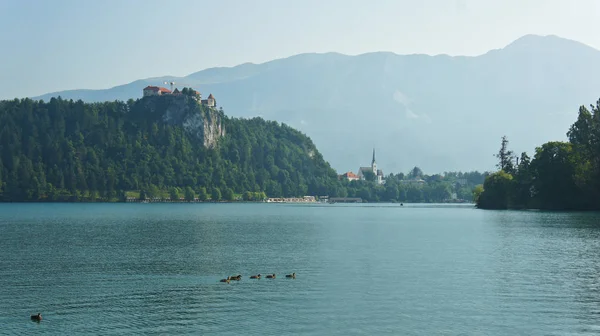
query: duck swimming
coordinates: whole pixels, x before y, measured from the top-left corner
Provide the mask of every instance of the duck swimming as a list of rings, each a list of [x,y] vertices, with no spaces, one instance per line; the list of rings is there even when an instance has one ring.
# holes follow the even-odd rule
[[[230,280],[233,280],[240,281],[242,277],[239,273],[238,275],[232,276],[231,275]]]
[[[31,315],[31,320],[37,321],[41,321],[42,319],[41,313],[37,313],[37,315]]]
[[[254,275],[250,276],[250,279],[259,279],[261,278],[261,274],[257,274],[259,275]]]
[[[220,282],[224,282],[229,283],[231,279],[232,278],[228,277],[225,279],[221,279]]]
[[[294,273],[288,274],[287,273],[286,278],[295,278],[296,276],[295,275],[295,271]]]
[[[273,272],[273,274],[270,274],[265,277],[268,278],[272,279],[276,278],[276,276]]]

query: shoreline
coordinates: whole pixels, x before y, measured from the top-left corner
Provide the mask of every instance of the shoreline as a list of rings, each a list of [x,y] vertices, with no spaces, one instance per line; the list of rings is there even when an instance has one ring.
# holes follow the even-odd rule
[[[268,204],[317,204],[333,205],[338,204],[393,204],[398,206],[410,204],[435,204],[458,205],[475,205],[475,202],[395,202],[391,202],[387,201],[383,202],[370,202],[348,203],[312,202],[278,202],[256,201],[67,201],[62,200],[58,201],[0,201],[0,204],[11,204],[15,203],[24,204],[54,204],[58,203],[69,204],[154,204],[216,204],[250,203],[257,204],[261,203]],[[523,210],[537,210],[535,209],[520,209]],[[487,209],[479,209],[482,210],[489,210]]]

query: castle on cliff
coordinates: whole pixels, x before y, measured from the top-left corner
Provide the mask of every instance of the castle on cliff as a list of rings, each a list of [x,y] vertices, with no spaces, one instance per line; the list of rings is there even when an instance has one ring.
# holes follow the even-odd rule
[[[184,94],[176,88],[176,89],[172,91],[168,89],[163,87],[153,86],[148,86],[143,89],[143,97],[153,96],[170,95],[180,95]],[[217,104],[216,100],[212,93],[210,93],[207,99],[202,99],[200,91],[192,90],[191,94],[187,91],[186,94],[191,96],[198,101],[203,105],[209,107],[216,108]]]

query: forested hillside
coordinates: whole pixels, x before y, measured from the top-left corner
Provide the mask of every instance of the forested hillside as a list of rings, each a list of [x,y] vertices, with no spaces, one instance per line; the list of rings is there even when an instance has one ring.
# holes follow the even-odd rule
[[[360,197],[365,201],[440,202],[458,198],[470,201],[473,186],[483,182],[485,175],[477,172],[426,175],[417,166],[407,174],[388,174],[385,185],[379,185],[372,179],[350,182],[338,176],[325,160],[308,137],[287,125],[259,118],[245,119],[226,117],[224,112],[200,106],[194,96],[185,94],[145,98],[123,102],[88,103],[53,98],[48,103],[27,99],[0,102],[0,201],[120,201],[128,197],[213,200],[258,200],[267,197],[317,196]],[[414,185],[414,179],[423,181]]]
[[[537,148],[533,160],[525,153],[520,154],[519,161],[508,147],[508,139],[504,137],[499,151],[497,155],[499,171],[487,177],[483,186],[478,188],[476,192],[477,207],[488,209],[532,208],[554,210],[600,210],[600,99],[595,106],[591,105],[589,109],[584,106],[580,107],[577,121],[572,125],[567,133],[569,142],[550,141]]]
[[[256,118],[248,120],[225,117],[222,111],[205,108],[189,96],[149,97],[136,100],[86,104],[81,101],[51,99],[48,103],[26,99],[0,102],[0,198],[5,201],[68,200],[121,200],[132,190],[149,197],[167,193],[173,196],[221,199],[233,199],[236,194],[268,195],[272,197],[329,194],[335,195],[339,183],[336,172],[326,163],[309,138],[288,126]]]

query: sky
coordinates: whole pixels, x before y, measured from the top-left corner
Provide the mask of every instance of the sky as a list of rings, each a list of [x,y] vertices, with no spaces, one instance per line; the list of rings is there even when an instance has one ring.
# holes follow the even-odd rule
[[[600,50],[600,1],[594,0],[382,0],[368,1],[346,0],[223,0],[215,1],[193,0],[113,0],[93,1],[71,0],[0,0],[0,99],[31,96],[68,89],[102,89],[131,82],[138,79],[165,75],[182,76],[211,67],[233,66],[248,62],[258,63],[308,52],[336,52],[352,55],[377,51],[389,51],[399,54],[442,54],[476,56],[493,49],[499,49],[526,34],[553,35],[576,40]]]

